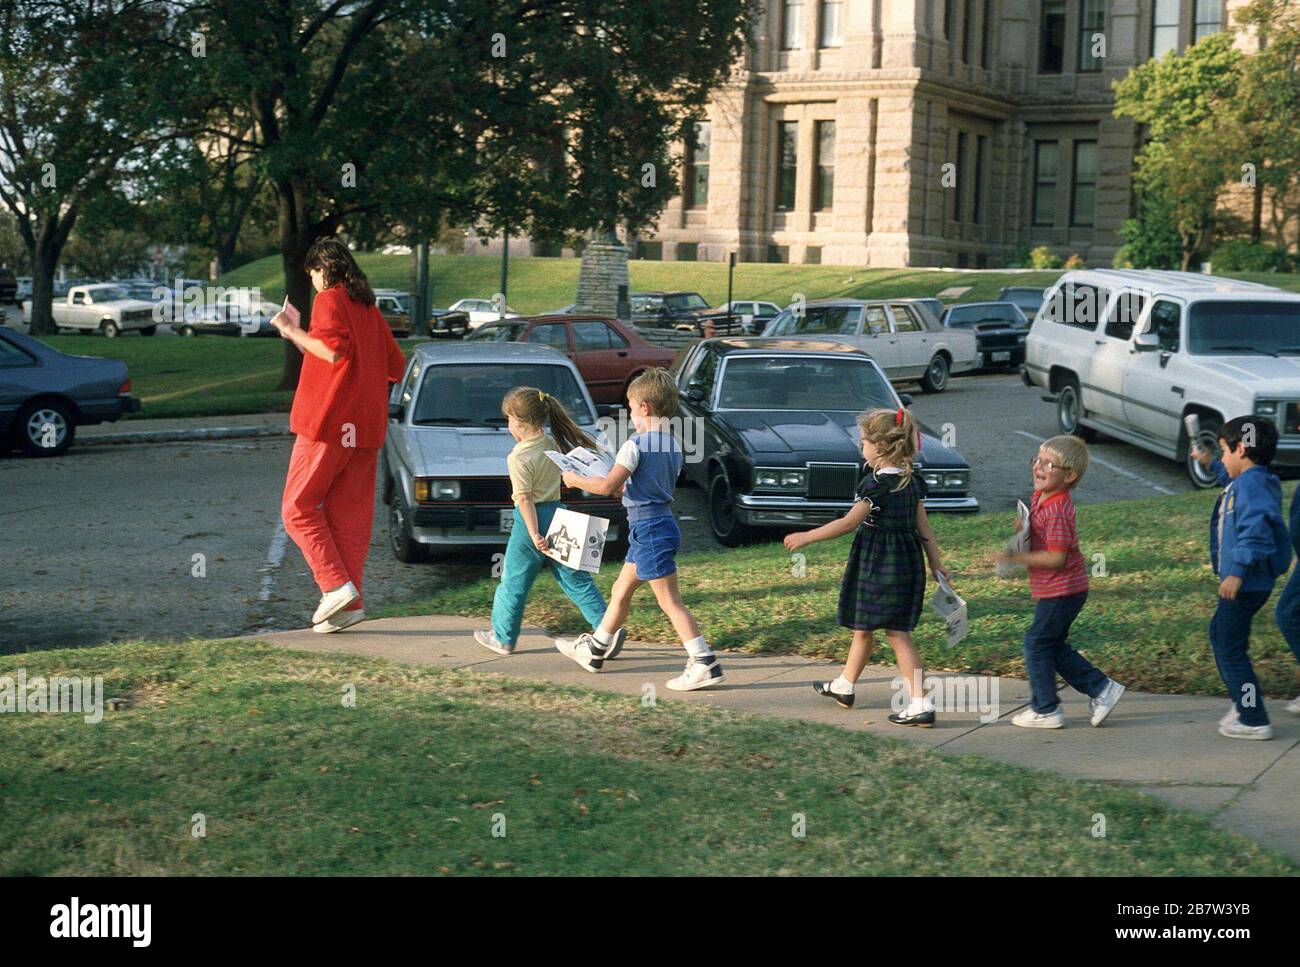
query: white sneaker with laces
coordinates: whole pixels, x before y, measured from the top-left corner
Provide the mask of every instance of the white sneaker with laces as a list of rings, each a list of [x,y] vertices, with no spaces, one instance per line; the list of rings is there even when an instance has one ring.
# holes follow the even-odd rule
[[[313,625],[312,632],[325,634],[338,632],[357,624],[365,619],[365,613],[363,609],[358,609],[353,611],[344,611],[320,623]]]
[[[593,673],[598,672],[602,666],[605,658],[605,651],[590,633],[585,633],[574,639],[559,638],[555,639],[555,645],[558,651],[578,664],[586,670]]]
[[[1031,708],[1026,708],[1012,718],[1012,724],[1024,728],[1057,729],[1065,727],[1065,721],[1062,711],[1059,706],[1056,710],[1050,713],[1042,714],[1036,712]]]
[[[313,625],[322,623],[350,605],[360,597],[359,593],[353,583],[350,581],[342,586],[323,594],[312,620]]]
[[[1092,726],[1096,727],[1100,726],[1114,708],[1126,690],[1125,686],[1109,678],[1102,693],[1089,701],[1091,716],[1090,721]]]
[[[668,681],[665,686],[672,691],[688,691],[708,688],[726,681],[722,669],[714,654],[698,658],[690,657],[681,675]]]
[[[1218,726],[1222,728],[1230,724],[1238,721],[1239,714],[1235,704],[1229,706],[1228,710],[1219,721]]]
[[[1245,725],[1238,720],[1233,722],[1220,725],[1218,730],[1220,735],[1230,738],[1252,740],[1268,740],[1272,738],[1273,732],[1271,725],[1255,726]]]
[[[492,629],[474,631],[474,637],[475,641],[496,654],[508,656],[513,654],[514,646],[501,643],[495,636]]]

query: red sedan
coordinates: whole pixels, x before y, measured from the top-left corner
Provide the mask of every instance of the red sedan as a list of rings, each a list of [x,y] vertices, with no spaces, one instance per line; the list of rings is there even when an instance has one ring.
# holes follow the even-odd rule
[[[602,316],[567,315],[545,315],[515,318],[483,324],[466,338],[473,340],[518,341],[551,346],[565,353],[574,361],[596,404],[620,404],[624,402],[627,385],[640,373],[655,366],[670,368],[676,357],[676,351],[651,345],[631,328],[616,319]]]

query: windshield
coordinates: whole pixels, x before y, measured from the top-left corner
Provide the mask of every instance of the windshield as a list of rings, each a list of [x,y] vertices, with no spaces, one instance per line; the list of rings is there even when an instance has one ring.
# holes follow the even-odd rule
[[[1205,301],[1192,304],[1188,314],[1188,351],[1195,354],[1237,353],[1259,355],[1283,355],[1300,354],[1300,302]]]
[[[683,309],[708,309],[708,304],[702,297],[695,293],[681,293],[666,296],[664,301],[671,308],[676,310]]]
[[[129,291],[124,287],[110,286],[87,289],[89,299],[96,303],[102,303],[112,301],[126,300],[130,298]]]
[[[1023,317],[1010,305],[985,305],[983,306],[955,307],[949,310],[945,325],[956,327],[969,326],[982,323],[993,323],[1020,324]]]
[[[764,329],[763,336],[795,335],[821,333],[839,335],[852,335],[856,333],[858,323],[863,311],[861,306],[809,306],[798,316],[792,309],[785,309]],[[882,328],[887,329],[882,310],[878,307],[871,307],[882,323]]]
[[[726,362],[721,388],[719,409],[858,411],[879,407],[896,408],[897,403],[889,383],[872,364],[863,359],[845,359],[810,357],[774,357],[736,356]]]
[[[518,386],[532,386],[554,395],[577,423],[594,425],[595,416],[571,371],[565,366],[549,364],[511,364],[495,362],[486,363],[430,365],[426,370],[414,408],[413,419],[418,425],[504,426],[506,422],[501,410],[502,400],[508,391]]]
[[[502,342],[510,342],[519,341],[525,327],[521,325],[486,325],[472,331],[466,338],[470,340]]]

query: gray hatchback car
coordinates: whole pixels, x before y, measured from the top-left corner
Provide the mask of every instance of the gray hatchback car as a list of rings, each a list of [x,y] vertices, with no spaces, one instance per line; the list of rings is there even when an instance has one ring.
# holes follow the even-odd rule
[[[500,408],[505,394],[515,386],[533,386],[555,396],[578,424],[600,444],[609,445],[597,423],[597,411],[573,361],[555,349],[537,344],[468,341],[419,345],[412,354],[402,381],[393,388],[387,436],[381,457],[381,480],[388,513],[390,547],[398,560],[409,564],[425,559],[433,548],[449,549],[468,546],[502,546],[507,542],[513,519],[512,489],[505,459],[515,444]],[[569,508],[611,521],[606,540],[613,546],[626,539],[625,512],[619,500],[565,488],[561,499]]]

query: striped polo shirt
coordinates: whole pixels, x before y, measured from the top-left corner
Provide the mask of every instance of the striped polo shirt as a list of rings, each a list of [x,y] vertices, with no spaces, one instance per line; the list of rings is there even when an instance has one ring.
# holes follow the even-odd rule
[[[1030,551],[1064,551],[1067,555],[1065,566],[1059,569],[1028,567],[1031,595],[1033,599],[1062,597],[1087,591],[1089,587],[1086,563],[1080,549],[1076,529],[1075,509],[1069,490],[1061,490],[1044,499],[1040,499],[1040,493],[1036,491],[1031,499],[1030,520]]]

